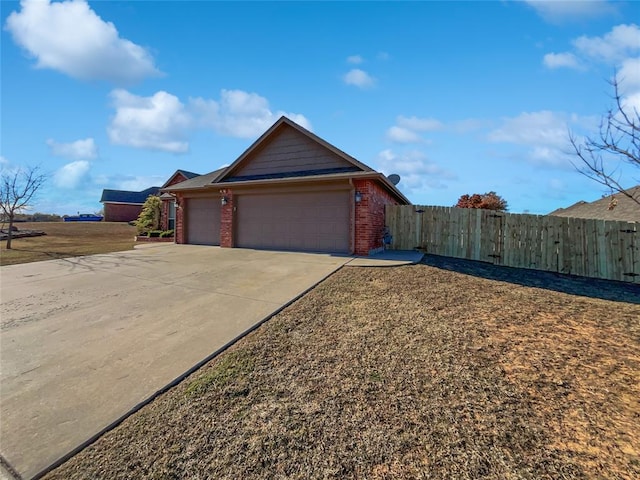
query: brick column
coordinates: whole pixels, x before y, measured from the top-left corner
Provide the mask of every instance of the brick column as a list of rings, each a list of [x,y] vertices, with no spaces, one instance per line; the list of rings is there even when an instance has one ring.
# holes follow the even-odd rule
[[[220,247],[232,248],[234,245],[233,231],[234,221],[235,204],[234,200],[233,193],[229,188],[221,192],[223,197],[227,199],[226,205],[221,205],[221,214],[220,237]]]
[[[373,180],[367,179],[362,179],[353,181],[356,191],[361,193],[362,197],[361,201],[355,204],[355,246],[354,253],[357,255],[366,256],[372,253],[383,249],[383,245],[382,238],[385,225],[385,205],[398,203],[384,189]]]
[[[181,195],[177,193],[177,203],[175,223],[175,229],[174,233],[175,243],[180,244],[185,244],[184,219],[184,214],[187,200]]]

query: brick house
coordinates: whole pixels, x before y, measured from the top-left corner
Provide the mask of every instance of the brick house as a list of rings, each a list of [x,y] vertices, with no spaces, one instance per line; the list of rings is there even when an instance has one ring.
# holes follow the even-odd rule
[[[176,210],[175,203],[175,198],[167,192],[159,194],[162,201],[161,218],[161,230],[171,230],[175,229],[175,214]],[[200,174],[179,169],[163,184],[160,190],[167,188],[171,186],[199,176]]]
[[[411,204],[389,179],[285,117],[281,118],[228,167],[163,187],[162,194],[170,203],[169,195],[176,203],[175,228],[175,242],[228,247],[324,252],[366,255],[383,249],[384,216],[385,204]]]
[[[104,211],[104,221],[109,222],[129,222],[137,219],[142,209],[143,204],[150,195],[156,195],[160,192],[160,187],[152,187],[138,192],[131,191],[104,189],[100,201],[103,205]]]

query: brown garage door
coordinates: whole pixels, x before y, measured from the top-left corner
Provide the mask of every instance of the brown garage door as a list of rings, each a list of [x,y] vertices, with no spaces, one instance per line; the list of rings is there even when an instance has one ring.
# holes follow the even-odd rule
[[[350,195],[348,191],[333,192],[246,195],[237,197],[237,246],[247,248],[255,248],[344,253],[350,252],[350,209],[349,204]]]
[[[187,213],[186,217],[187,227],[187,243],[191,244],[206,245],[220,245],[220,212],[221,208],[220,199],[216,198],[191,198],[187,200]]]

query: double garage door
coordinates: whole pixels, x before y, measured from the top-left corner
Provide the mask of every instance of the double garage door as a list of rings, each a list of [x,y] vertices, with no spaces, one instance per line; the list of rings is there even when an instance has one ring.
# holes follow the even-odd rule
[[[235,197],[236,205],[236,246],[246,248],[345,253],[350,252],[350,191],[330,191],[328,192],[261,194],[239,195]]]

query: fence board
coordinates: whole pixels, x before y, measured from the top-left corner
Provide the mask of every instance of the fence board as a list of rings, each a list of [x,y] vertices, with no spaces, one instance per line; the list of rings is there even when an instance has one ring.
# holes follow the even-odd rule
[[[393,236],[392,249],[412,250],[418,248],[430,254],[477,260],[513,267],[534,269],[592,277],[640,283],[640,232],[637,223],[545,216],[512,214],[483,210],[446,207],[414,206],[388,206],[386,210],[386,223]]]

